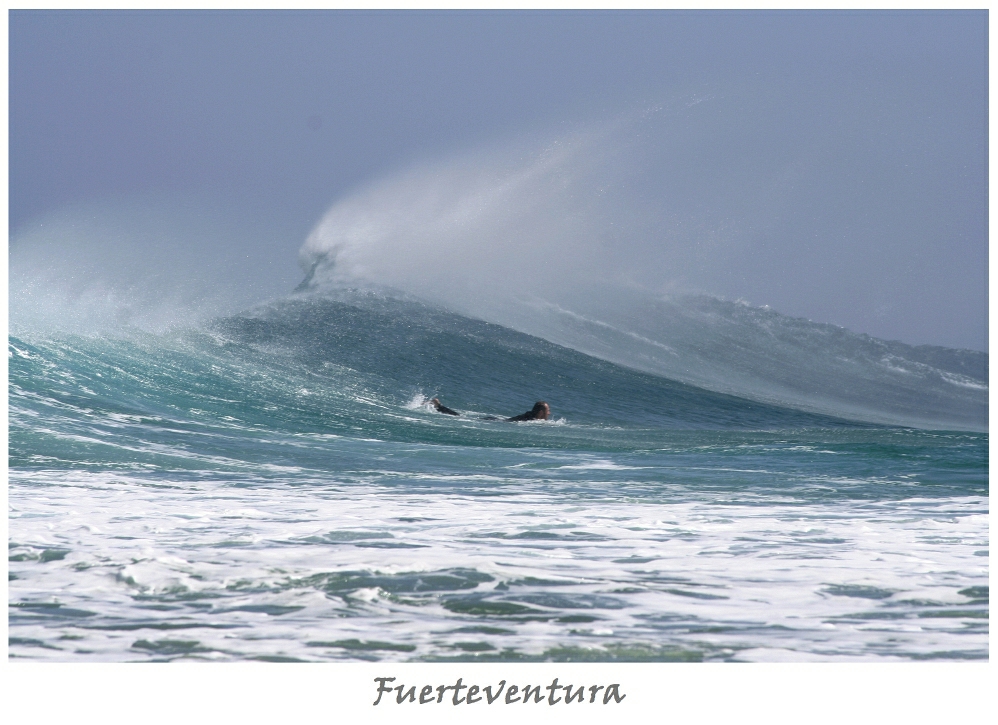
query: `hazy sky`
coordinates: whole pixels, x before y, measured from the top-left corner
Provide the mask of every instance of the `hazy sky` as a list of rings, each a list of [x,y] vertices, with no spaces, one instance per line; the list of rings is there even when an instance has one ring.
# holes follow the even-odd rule
[[[194,235],[223,267],[231,256],[270,295],[300,281],[297,251],[331,205],[373,187],[366,215],[404,178],[432,189],[435,170],[460,168],[464,179],[478,157],[485,175],[561,138],[587,137],[593,162],[579,172],[579,160],[551,177],[577,172],[573,193],[551,194],[551,206],[599,194],[599,220],[618,235],[600,237],[600,262],[654,290],[676,283],[890,339],[987,350],[987,12],[933,13],[685,13],[17,12],[10,13],[10,217],[12,246],[44,243],[32,231],[50,219],[94,218],[138,205],[159,210],[128,224],[170,224],[170,215],[211,217],[210,229],[228,225],[229,233]],[[88,242],[77,236],[44,240],[77,256]]]

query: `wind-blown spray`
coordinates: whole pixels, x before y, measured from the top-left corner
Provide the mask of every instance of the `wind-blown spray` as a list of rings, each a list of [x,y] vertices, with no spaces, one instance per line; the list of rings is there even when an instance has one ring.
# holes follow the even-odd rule
[[[987,356],[982,353],[911,346],[858,335],[840,327],[787,317],[772,310],[703,294],[719,284],[715,267],[723,267],[766,208],[774,208],[774,189],[793,182],[796,172],[792,163],[728,209],[752,207],[756,211],[733,217],[698,212],[690,190],[655,207],[642,194],[642,186],[674,152],[667,139],[649,147],[642,132],[673,130],[681,113],[663,118],[660,110],[598,130],[577,131],[528,152],[521,146],[479,151],[411,167],[373,183],[334,204],[302,245],[299,258],[307,277],[301,289],[323,290],[370,285],[396,290],[626,366],[719,391],[817,412],[878,423],[984,429],[987,424]]]

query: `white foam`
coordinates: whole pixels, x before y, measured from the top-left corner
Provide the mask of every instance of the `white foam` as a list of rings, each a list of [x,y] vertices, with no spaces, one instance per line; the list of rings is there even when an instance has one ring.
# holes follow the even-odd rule
[[[168,489],[117,473],[13,471],[9,492],[12,554],[59,548],[70,552],[58,561],[11,561],[10,601],[56,601],[69,608],[99,612],[91,621],[225,623],[238,629],[192,629],[190,636],[223,658],[275,655],[314,659],[352,657],[348,650],[308,648],[307,641],[350,639],[388,641],[415,646],[413,654],[388,653],[389,658],[449,656],[455,643],[470,639],[456,628],[485,623],[513,631],[505,635],[475,634],[473,639],[535,655],[552,646],[675,646],[737,653],[736,660],[773,661],[908,659],[940,652],[988,652],[988,628],[974,630],[958,617],[917,617],[926,606],[904,602],[935,601],[936,609],[967,601],[957,590],[988,584],[988,559],[974,554],[988,545],[987,497],[752,505],[707,499],[647,502],[580,496],[577,483],[537,482],[482,475],[468,477],[487,497],[440,488],[406,492],[386,478],[387,485],[343,483],[332,473],[314,484],[289,487],[260,481],[241,489],[213,481],[173,481]],[[559,614],[595,614],[600,621],[589,623],[487,621],[446,611],[433,597],[420,604],[417,592],[395,596],[379,586],[365,586],[344,597],[290,581],[340,572],[399,573],[471,569],[494,577],[475,591],[512,598],[542,611],[546,595],[596,602],[595,608],[549,610]],[[11,635],[53,643],[60,649],[18,648],[18,654],[44,659],[122,660],[145,657],[132,643],[161,637],[157,630],[89,630],[82,619],[12,623]],[[211,607],[191,608],[170,592],[202,593]],[[180,609],[160,612],[143,607],[145,596],[164,597]],[[303,607],[279,617],[238,607]],[[375,535],[314,543],[331,532],[359,532]],[[85,638],[69,646],[55,637],[65,631]],[[522,583],[528,579],[562,581],[562,586]],[[371,543],[417,547],[370,549]]]

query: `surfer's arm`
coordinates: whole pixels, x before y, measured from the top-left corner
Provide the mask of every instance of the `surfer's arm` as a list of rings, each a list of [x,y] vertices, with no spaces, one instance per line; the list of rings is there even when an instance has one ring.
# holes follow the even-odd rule
[[[438,412],[445,414],[456,416],[461,414],[441,404],[437,398],[433,398],[430,402]]]

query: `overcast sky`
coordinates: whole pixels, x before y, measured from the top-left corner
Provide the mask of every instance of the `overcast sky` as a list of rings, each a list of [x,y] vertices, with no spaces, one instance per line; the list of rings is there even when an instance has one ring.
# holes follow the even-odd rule
[[[268,295],[299,282],[298,250],[329,207],[360,189],[459,157],[462,170],[485,149],[494,157],[582,132],[601,139],[593,152],[602,162],[586,169],[590,182],[604,172],[617,190],[601,201],[600,218],[620,230],[612,262],[651,289],[677,279],[694,288],[890,339],[987,350],[987,13],[657,13],[29,12],[10,13],[10,219],[12,246],[43,243],[30,231],[58,215],[111,215],[128,204],[159,208],[146,218],[206,214],[236,232],[198,237],[219,260],[237,256]],[[695,255],[663,254],[663,242],[701,250]],[[55,246],[88,244],[77,237],[44,241]],[[632,121],[653,108],[660,120]]]

